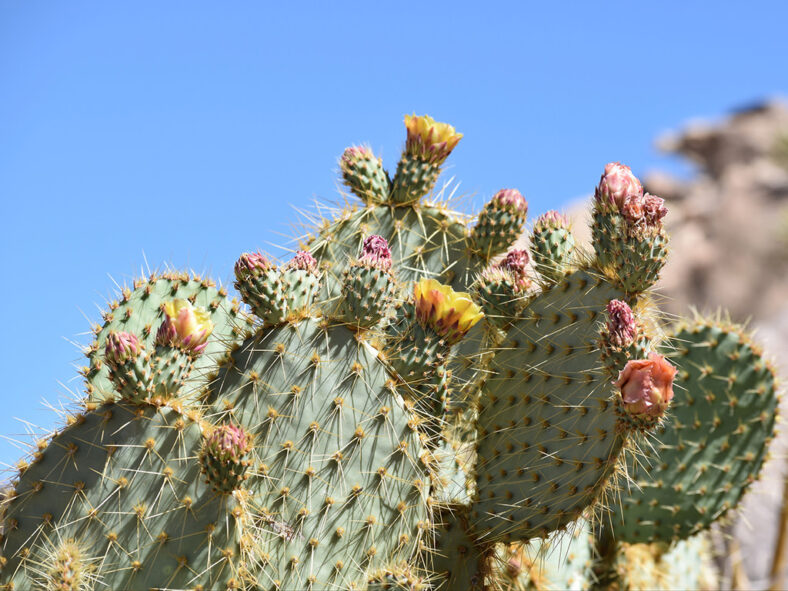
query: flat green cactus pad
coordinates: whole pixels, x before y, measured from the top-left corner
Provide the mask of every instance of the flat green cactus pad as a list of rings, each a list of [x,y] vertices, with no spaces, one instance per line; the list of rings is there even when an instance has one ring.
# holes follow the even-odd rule
[[[86,387],[90,399],[99,402],[114,399],[116,396],[104,358],[104,348],[107,335],[112,331],[123,331],[136,334],[149,350],[153,350],[157,330],[163,318],[161,308],[162,303],[174,299],[186,299],[209,312],[214,328],[205,350],[196,361],[192,377],[183,395],[195,394],[206,382],[206,374],[216,363],[216,357],[224,352],[234,340],[241,338],[244,330],[250,328],[251,322],[240,310],[238,304],[226,298],[226,290],[216,288],[213,282],[190,277],[187,273],[168,273],[137,282],[134,291],[125,290],[120,301],[112,304],[109,311],[104,314],[104,325],[96,332],[96,338],[88,353],[89,365],[86,375]]]
[[[357,257],[364,239],[373,234],[383,236],[389,243],[398,280],[406,285],[424,276],[429,276],[450,284],[457,289],[465,289],[472,281],[472,274],[475,269],[470,252],[466,222],[461,216],[442,207],[419,204],[410,207],[393,207],[385,205],[370,205],[347,213],[320,231],[310,244],[310,250],[319,262],[331,264],[324,282],[328,291],[329,299],[338,296],[343,273],[347,268],[351,259]]]
[[[96,581],[96,588],[118,589],[157,588],[223,588],[232,580],[240,582],[243,509],[233,498],[218,497],[202,480],[196,458],[200,443],[200,426],[185,415],[172,408],[109,403],[77,416],[74,422],[41,447],[34,462],[23,472],[13,497],[4,509],[3,563],[0,584],[13,584],[15,589],[33,589],[39,581],[56,581],[66,573],[49,572],[57,554],[71,555],[72,571],[82,571],[86,581]],[[65,584],[45,588],[71,589]]]
[[[481,540],[512,541],[541,537],[579,518],[582,511],[602,496],[625,440],[617,426],[612,387],[601,366],[597,345],[599,329],[607,302],[621,297],[621,293],[592,272],[579,269],[532,300],[497,351],[491,363],[492,374],[484,388],[478,422],[479,439],[476,478],[478,496],[471,513],[472,526],[479,531]]]
[[[343,326],[327,327],[320,320],[307,319],[297,324],[288,324],[248,339],[232,356],[231,364],[216,379],[213,417],[217,423],[229,418],[255,436],[248,486],[262,517],[256,544],[266,553],[262,566],[264,580],[280,582],[282,588],[307,589],[312,582],[316,589],[363,587],[373,571],[410,558],[429,529],[430,518],[426,500],[430,479],[414,416],[407,409],[374,350]]]
[[[778,399],[775,388],[775,374],[758,349],[741,329],[713,322],[700,321],[678,328],[669,342],[673,349],[665,352],[679,369],[674,386],[675,394],[669,419],[644,451],[646,455],[629,468],[637,486],[622,496],[622,506],[614,515],[614,538],[624,542],[670,541],[685,538],[706,528],[728,510],[736,506],[745,490],[757,477],[765,457],[768,443],[773,437]],[[650,446],[657,452],[657,456],[649,457]]]

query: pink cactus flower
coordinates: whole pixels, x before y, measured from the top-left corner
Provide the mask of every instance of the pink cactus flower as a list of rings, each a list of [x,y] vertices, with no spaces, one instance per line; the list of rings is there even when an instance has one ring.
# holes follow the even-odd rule
[[[635,416],[656,417],[663,415],[673,397],[673,380],[678,370],[661,355],[652,352],[647,360],[630,360],[621,372],[615,385],[620,388],[624,407],[628,413]]]
[[[126,332],[113,332],[108,333],[105,346],[105,359],[111,365],[120,365],[130,358],[138,356],[143,347],[135,334]]]
[[[644,213],[644,218],[647,225],[654,227],[660,226],[662,222],[662,218],[664,218],[668,211],[664,204],[664,199],[650,194],[646,193],[644,197],[644,203],[643,207]]]
[[[392,262],[392,257],[390,248],[386,239],[378,235],[370,235],[364,241],[362,247],[362,252],[359,261],[368,266],[378,268],[387,271],[391,268]]]
[[[244,281],[250,276],[255,276],[274,267],[272,264],[260,251],[252,253],[243,253],[236,262],[234,269],[236,277],[240,281]]]
[[[644,213],[644,199],[642,195],[628,195],[625,199],[621,212],[625,219],[632,225],[638,224],[643,219]]]
[[[528,208],[527,201],[517,189],[502,189],[495,194],[491,199],[491,203],[500,208],[518,212],[525,214]]]
[[[292,269],[303,270],[314,273],[317,269],[317,261],[308,251],[298,251],[294,256],[287,264],[286,269]]]
[[[616,210],[622,211],[627,197],[630,196],[642,197],[643,191],[641,183],[632,173],[629,167],[617,162],[613,163],[609,163],[605,166],[605,170],[595,191],[595,199],[602,205],[609,205],[615,207]]]
[[[635,317],[630,307],[624,302],[620,300],[611,300],[608,304],[606,309],[609,319],[607,323],[607,337],[612,345],[619,347],[625,347],[631,345],[634,341],[637,335]]]

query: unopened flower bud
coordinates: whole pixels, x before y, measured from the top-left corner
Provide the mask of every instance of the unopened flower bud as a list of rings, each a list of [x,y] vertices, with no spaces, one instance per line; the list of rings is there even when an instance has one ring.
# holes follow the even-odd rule
[[[298,251],[291,260],[287,264],[286,269],[303,270],[313,273],[317,272],[317,261],[312,255],[312,254],[306,251]]]
[[[569,228],[570,224],[569,219],[565,216],[554,210],[549,210],[538,217],[534,224],[533,232],[538,233],[565,228]]]
[[[606,309],[608,314],[607,331],[607,337],[610,343],[615,346],[621,348],[631,345],[634,341],[637,335],[637,331],[635,317],[629,305],[620,300],[611,300],[608,304]]]
[[[526,200],[520,192],[516,189],[501,189],[491,198],[491,205],[495,208],[505,209],[509,211],[517,212],[519,214],[526,215],[528,209],[528,205]]]
[[[215,428],[207,437],[205,443],[205,450],[213,459],[221,461],[238,461],[249,452],[252,446],[250,437],[243,428],[229,423],[227,423]]]
[[[527,251],[523,249],[511,249],[501,261],[497,265],[497,267],[511,272],[515,280],[515,285],[519,290],[524,291],[531,285],[527,275],[527,266],[529,262],[529,256]]]
[[[659,417],[663,415],[673,397],[673,380],[678,370],[661,355],[652,352],[647,360],[629,360],[621,373],[615,385],[620,389],[624,408],[629,415],[644,417]]]
[[[340,160],[340,165],[343,170],[354,168],[356,164],[362,161],[375,158],[372,150],[364,146],[352,146],[347,148],[346,148]]]
[[[245,281],[251,276],[256,276],[273,268],[272,264],[260,251],[252,253],[243,253],[236,262],[234,269],[236,277],[240,281]]]
[[[629,167],[618,162],[606,164],[605,170],[595,191],[595,198],[600,205],[607,206],[612,206],[619,211],[623,210],[627,196],[643,196],[643,190],[640,182],[632,173]]]
[[[143,347],[135,334],[126,332],[117,332],[111,331],[107,337],[105,347],[105,360],[111,365],[122,365],[127,359],[138,356]]]
[[[392,257],[390,248],[386,239],[378,235],[370,235],[363,242],[361,255],[358,261],[367,266],[378,268],[387,271],[391,268],[392,262]]]

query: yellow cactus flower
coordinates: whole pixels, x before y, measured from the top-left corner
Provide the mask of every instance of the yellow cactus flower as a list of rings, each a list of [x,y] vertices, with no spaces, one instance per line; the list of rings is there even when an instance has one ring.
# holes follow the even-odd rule
[[[415,285],[414,293],[417,318],[423,326],[429,326],[451,346],[461,340],[467,333],[484,315],[479,306],[473,302],[470,295],[464,292],[455,292],[450,286],[444,285],[433,279],[424,278]]]
[[[205,347],[208,339],[213,329],[213,324],[207,311],[201,307],[194,307],[188,300],[176,299],[164,303],[162,308],[165,314],[165,318],[157,333],[157,344],[176,346],[181,346],[195,353],[200,353]]]
[[[405,115],[405,123],[407,130],[406,150],[409,154],[422,157],[437,164],[442,164],[464,135],[456,132],[454,127],[448,124],[437,122],[429,116],[418,116],[414,115]]]

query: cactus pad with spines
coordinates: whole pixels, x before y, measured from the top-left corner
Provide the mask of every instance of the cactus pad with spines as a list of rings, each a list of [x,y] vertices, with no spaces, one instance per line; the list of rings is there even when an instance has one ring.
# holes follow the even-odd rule
[[[518,591],[522,590],[547,591],[583,591],[591,588],[593,578],[591,574],[593,538],[588,520],[580,519],[563,532],[554,532],[546,540],[534,539],[525,544],[517,543],[502,547],[495,558],[496,562],[494,572],[500,573],[496,578],[500,591]]]
[[[257,542],[267,556],[262,567],[266,580],[279,581],[284,588],[307,588],[310,582],[320,588],[363,586],[369,573],[397,561],[408,560],[428,532],[430,519],[426,501],[430,479],[414,416],[404,407],[400,392],[376,357],[377,351],[344,326],[331,327],[319,320],[308,319],[261,333],[242,344],[218,378],[212,398],[216,420],[230,420],[246,426],[255,441],[248,483],[263,516]]]
[[[498,254],[505,252],[521,233],[524,225],[528,209],[526,201],[517,189],[503,189],[494,195],[479,214],[477,222],[471,232],[471,237],[476,252],[484,261],[488,261]]]
[[[613,516],[616,540],[629,542],[671,541],[685,538],[708,527],[726,511],[735,507],[746,489],[757,477],[773,436],[778,400],[775,389],[775,373],[760,351],[740,328],[724,323],[701,320],[678,327],[664,351],[678,368],[670,421],[654,434],[655,439],[650,445],[659,455],[639,459],[629,470],[638,487],[622,495],[622,506]]]
[[[618,213],[596,211],[594,215],[593,234],[594,247],[600,266],[608,270],[609,274],[617,281],[623,290],[630,294],[645,291],[652,286],[667,261],[668,237],[664,229],[641,226],[633,228],[627,222],[624,216]]]
[[[482,539],[506,541],[542,536],[575,520],[586,507],[601,498],[625,442],[625,436],[618,429],[611,385],[601,368],[597,349],[598,327],[603,318],[606,304],[622,295],[598,275],[585,270],[578,270],[531,300],[519,321],[513,325],[490,365],[491,374],[484,387],[479,414],[476,477],[478,497],[472,508],[472,523]]]
[[[225,288],[216,288],[214,282],[191,276],[187,273],[167,273],[152,276],[149,280],[136,280],[134,290],[124,289],[120,300],[111,304],[109,310],[104,313],[104,324],[96,331],[96,338],[88,351],[89,366],[86,370],[87,393],[91,400],[99,402],[118,397],[114,387],[109,378],[109,370],[104,360],[104,349],[107,336],[112,331],[133,333],[139,337],[149,351],[153,351],[157,330],[163,318],[161,307],[164,302],[174,299],[185,299],[207,310],[214,327],[205,351],[196,362],[187,391],[183,395],[196,394],[209,378],[209,374],[218,354],[223,353],[233,341],[241,339],[244,332],[250,328],[251,320],[243,314],[237,302],[227,299]]]
[[[432,277],[459,289],[463,289],[470,284],[477,265],[469,250],[468,235],[465,216],[438,205],[417,204],[411,207],[393,207],[386,205],[369,206],[346,213],[322,229],[310,242],[310,250],[322,265],[328,266],[324,282],[329,298],[338,296],[344,271],[349,267],[350,261],[358,255],[365,238],[371,234],[380,235],[388,241],[398,279],[405,285],[424,276]]]
[[[3,566],[0,583],[19,589],[31,589],[43,565],[56,567],[66,549],[61,543],[76,539],[78,551],[72,548],[73,569],[92,573],[93,580],[108,588],[185,588],[190,587],[223,588],[233,581],[240,583],[245,569],[241,542],[249,516],[242,503],[233,497],[220,498],[201,480],[195,459],[201,439],[198,417],[167,406],[160,407],[110,403],[79,414],[36,455],[32,464],[24,471],[4,512]]]
[[[555,211],[549,211],[538,218],[535,222],[530,241],[530,248],[535,270],[546,282],[557,282],[570,268],[575,249],[575,240],[567,218]]]
[[[427,557],[427,570],[433,574],[435,588],[448,591],[463,589],[470,591],[482,591],[485,578],[484,563],[486,558],[481,546],[477,546],[477,540],[470,530],[466,512],[461,508],[450,507],[436,514],[434,538],[430,552]]]

